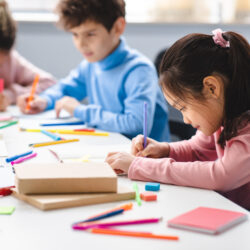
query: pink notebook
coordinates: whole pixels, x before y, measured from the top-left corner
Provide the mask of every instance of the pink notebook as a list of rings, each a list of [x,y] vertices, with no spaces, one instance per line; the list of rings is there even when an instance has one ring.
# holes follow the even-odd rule
[[[242,213],[233,211],[220,209],[204,207],[199,207],[188,212],[176,217],[172,219],[167,222],[169,227],[173,227],[177,228],[193,230],[194,231],[213,234],[217,234],[247,219],[247,214]]]

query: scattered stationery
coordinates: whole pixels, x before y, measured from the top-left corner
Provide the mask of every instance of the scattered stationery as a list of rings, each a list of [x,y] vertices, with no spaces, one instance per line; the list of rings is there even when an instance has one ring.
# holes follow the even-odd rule
[[[10,122],[5,122],[7,123],[1,126],[0,125],[0,129],[1,129],[14,125],[18,123],[18,121],[8,121]]]
[[[107,132],[92,132],[76,131],[69,131],[63,130],[65,131],[57,131],[57,133],[62,134],[70,134],[79,135],[83,135],[98,136],[109,136],[109,133]]]
[[[178,240],[179,238],[178,236],[162,235],[155,234],[147,232],[143,232],[127,231],[114,229],[106,228],[94,228],[90,229],[91,234],[92,233],[99,234],[104,234],[122,236],[129,236],[133,237],[150,238],[159,239],[172,240]]]
[[[41,126],[62,126],[77,125],[81,125],[86,124],[82,121],[77,121],[75,122],[71,122],[57,123],[45,123],[39,125]]]
[[[141,199],[145,201],[156,201],[157,199],[157,195],[153,192],[144,192],[140,194]]]
[[[10,215],[14,212],[15,208],[14,206],[0,206],[0,215]]]
[[[160,189],[160,183],[155,183],[149,182],[145,184],[145,190],[148,191],[159,191]]]
[[[95,130],[93,129],[47,129],[44,131],[53,132],[51,133],[62,132],[95,132]],[[37,129],[39,128],[35,129],[27,128],[20,127],[20,131],[31,132],[41,132],[41,129]]]
[[[42,133],[48,136],[54,140],[57,141],[62,140],[62,138],[53,133],[50,132],[45,130],[41,130],[41,134]]]
[[[97,192],[104,193],[111,192],[115,193],[117,190],[117,177],[112,168],[107,163],[103,162],[101,163],[66,163],[62,164],[58,163],[25,163],[15,168],[16,176],[16,186],[19,193],[24,194],[38,194],[65,193],[63,194],[72,193],[93,193]]]
[[[11,162],[12,167],[14,164],[18,164],[30,159],[31,159],[37,156],[37,155],[36,151],[35,153],[33,153],[27,156],[20,158],[16,159],[18,160],[12,161]]]
[[[34,97],[37,85],[39,81],[40,76],[37,74],[34,79],[31,90],[30,95],[28,98],[26,106],[26,111],[29,111],[30,109],[30,105],[31,101],[35,98]]]
[[[139,192],[139,189],[137,183],[133,183],[133,188],[135,191],[135,195],[136,193],[135,198],[135,199],[138,205],[141,206],[142,203],[141,200]]]
[[[147,144],[147,102],[144,102],[144,113],[143,111],[144,117],[143,130],[144,140],[143,147],[146,148]]]
[[[82,194],[50,194],[44,195],[40,194],[32,195],[26,195],[18,193],[14,188],[13,192],[13,196],[30,204],[42,210],[52,210],[54,209],[65,208],[83,206],[110,202],[134,199],[135,193],[132,189],[124,186],[118,186],[118,189],[116,193],[104,193]]]
[[[69,139],[65,140],[54,141],[48,142],[44,142],[33,144],[32,143],[32,147],[39,147],[53,145],[60,144],[64,143],[75,142],[79,141],[79,139]]]
[[[228,210],[214,208],[204,207],[199,207],[176,217],[168,221],[168,226],[183,229],[193,230],[193,231],[212,234],[218,234],[235,225],[246,220],[247,218],[247,214]]]
[[[20,154],[6,158],[5,160],[7,163],[15,160],[22,157],[29,155],[33,153],[33,150],[30,150],[30,151]]]
[[[146,224],[153,223],[157,223],[161,221],[163,219],[161,218],[143,218],[145,219],[128,220],[120,221],[102,222],[85,223],[75,224],[72,227],[73,229],[78,230],[86,230],[91,228],[102,227],[102,228],[105,227],[123,226],[132,225]]]

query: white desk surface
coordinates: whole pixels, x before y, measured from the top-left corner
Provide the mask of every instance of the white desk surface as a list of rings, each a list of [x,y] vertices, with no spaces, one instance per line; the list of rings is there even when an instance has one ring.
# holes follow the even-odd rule
[[[152,217],[163,217],[162,223],[122,227],[122,229],[145,231],[162,234],[176,235],[180,237],[180,241],[174,241],[103,235],[97,235],[81,231],[74,231],[70,228],[72,223],[86,218],[87,217],[131,201],[116,202],[71,208],[48,211],[42,211],[30,205],[11,196],[0,198],[0,206],[15,206],[16,209],[12,215],[0,215],[0,249],[17,250],[49,250],[90,249],[94,250],[105,249],[117,249],[121,250],[136,249],[145,249],[200,250],[209,250],[213,249],[224,250],[250,250],[250,221],[248,220],[216,236],[170,228],[166,227],[166,221],[171,218],[199,206],[206,206],[244,212],[249,215],[250,213],[213,191],[192,188],[161,184],[161,189],[158,194],[158,198],[157,202],[143,202],[140,207],[133,201],[133,209],[113,218],[115,220],[130,219]],[[30,137],[39,135],[32,133],[19,132],[16,125],[3,130],[8,151],[12,154],[21,149],[26,147],[28,140],[30,143]],[[121,135],[112,132],[109,137],[93,137],[81,136],[81,145],[99,145],[99,151],[102,144],[105,149],[113,144],[122,145],[130,146],[130,141]],[[132,186],[132,181],[125,177],[119,177],[119,183],[128,186]],[[144,190],[145,183],[137,181],[140,191]],[[37,149],[38,157],[29,161],[37,161],[42,160]],[[50,156],[46,159],[51,162],[57,161]],[[16,108],[10,107],[9,111],[16,112]],[[44,150],[42,154],[44,158],[46,154]]]

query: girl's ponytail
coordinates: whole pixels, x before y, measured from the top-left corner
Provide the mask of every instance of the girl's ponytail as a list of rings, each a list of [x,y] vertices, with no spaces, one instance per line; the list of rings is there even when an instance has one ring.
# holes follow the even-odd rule
[[[245,126],[245,122],[246,123],[250,121],[249,115],[250,105],[250,48],[249,44],[245,38],[238,34],[233,32],[224,32],[223,37],[229,42],[230,46],[228,50],[228,66],[231,72],[231,79],[229,79],[228,84],[225,84],[224,126],[224,130],[220,137],[219,142],[221,145],[225,145],[225,141],[237,135],[237,130],[241,127]]]
[[[0,0],[0,50],[3,51],[7,51],[7,52],[12,48],[15,41],[16,33],[16,24],[12,17],[10,12],[6,1],[2,0]]]

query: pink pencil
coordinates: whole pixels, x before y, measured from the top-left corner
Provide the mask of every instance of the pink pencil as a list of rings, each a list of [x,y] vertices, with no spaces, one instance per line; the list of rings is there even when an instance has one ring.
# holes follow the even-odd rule
[[[35,157],[37,156],[37,153],[34,153],[29,155],[25,157],[23,157],[21,158],[11,162],[12,165],[21,163],[22,162]]]
[[[99,228],[117,226],[134,225],[139,224],[156,223],[160,221],[163,218],[148,218],[144,219],[135,220],[121,221],[117,221],[98,223],[82,223],[73,225],[72,228],[76,230],[86,230],[91,228],[95,228],[97,227]]]

